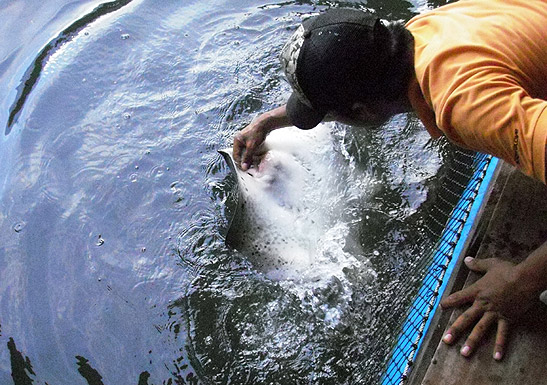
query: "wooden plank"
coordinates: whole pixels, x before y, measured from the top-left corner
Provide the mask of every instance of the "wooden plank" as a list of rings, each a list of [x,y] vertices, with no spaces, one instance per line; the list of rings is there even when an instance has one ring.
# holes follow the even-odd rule
[[[454,268],[453,274],[449,277],[445,292],[450,293],[461,289],[465,283],[468,275],[467,269],[462,267],[464,257],[470,255],[475,255],[486,232],[496,206],[502,194],[504,187],[513,168],[504,162],[499,161],[492,177],[492,182],[486,192],[483,204],[477,214],[477,218],[468,236],[460,256],[459,256]],[[418,384],[422,381],[436,351],[437,346],[450,319],[451,313],[443,311],[439,308],[435,312],[431,321],[431,326],[426,332],[424,338],[423,347],[418,351],[408,383],[411,384]]]
[[[452,347],[439,342],[421,385],[441,385],[540,384],[547,383],[547,306],[538,301],[537,305],[517,324],[513,326],[509,345],[504,358],[500,363],[492,359],[494,340],[493,336],[480,346],[470,358],[464,358],[459,352],[465,339],[465,335]],[[547,239],[547,187],[515,171],[510,176],[494,211],[485,235],[476,255],[477,258],[497,257],[519,262]],[[450,324],[462,313],[463,309],[444,312],[450,314]],[[470,272],[465,287],[478,280],[480,275]]]

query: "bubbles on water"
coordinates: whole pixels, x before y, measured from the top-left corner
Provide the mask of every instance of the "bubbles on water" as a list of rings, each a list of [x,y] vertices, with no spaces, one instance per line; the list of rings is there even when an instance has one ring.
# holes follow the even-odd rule
[[[129,178],[132,183],[133,183],[137,182],[138,178],[138,175],[136,173],[132,173],[134,174],[131,174]]]
[[[158,178],[162,177],[164,174],[164,167],[160,165],[156,166],[154,166],[150,171],[150,175],[153,177]]]
[[[18,222],[13,225],[13,230],[17,233],[21,232],[25,227],[26,225],[26,223],[22,221]]]
[[[131,117],[132,116],[128,113],[124,113],[123,115],[123,119],[125,120],[129,120]]]
[[[179,181],[174,181],[170,186],[171,191],[175,199],[174,203],[178,204],[184,201],[184,197],[183,190],[179,185],[182,183]]]
[[[123,34],[120,36],[122,40],[126,40],[130,38],[130,35],[126,33],[124,34]]]

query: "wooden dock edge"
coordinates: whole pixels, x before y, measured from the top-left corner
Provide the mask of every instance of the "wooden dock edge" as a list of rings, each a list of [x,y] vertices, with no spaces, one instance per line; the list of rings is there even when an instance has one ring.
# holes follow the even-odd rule
[[[463,259],[467,256],[475,256],[480,245],[496,206],[513,168],[500,160],[493,174],[491,183],[486,192],[486,196],[483,197],[483,202],[477,214],[478,219],[472,226],[454,268],[454,273],[449,277],[445,292],[442,297],[448,296],[449,294],[462,288],[467,278],[468,274],[467,269],[462,269]],[[422,346],[417,355],[407,383],[410,385],[417,385],[421,383],[429,367],[441,338],[451,316],[451,312],[435,311],[431,321],[430,327],[425,334]]]

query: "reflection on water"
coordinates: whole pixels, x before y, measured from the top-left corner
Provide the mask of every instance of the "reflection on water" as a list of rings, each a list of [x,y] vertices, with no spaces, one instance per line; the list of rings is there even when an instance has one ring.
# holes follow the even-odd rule
[[[331,228],[333,238],[347,230],[345,250],[361,263],[345,268],[342,276],[325,277],[326,284],[301,286],[293,281],[271,280],[255,269],[245,254],[226,248],[224,238],[233,208],[234,182],[217,150],[230,145],[233,135],[258,113],[285,101],[290,92],[277,62],[277,51],[303,18],[337,2],[196,1],[176,2],[145,0],[106,3],[121,6],[97,18],[86,18],[101,2],[48,1],[49,13],[17,1],[0,9],[22,40],[1,43],[0,84],[9,90],[1,101],[0,185],[0,383],[34,384],[154,384],[359,383],[376,378],[390,345],[377,350],[376,330],[388,324],[394,334],[405,304],[393,305],[398,283],[412,273],[413,260],[433,242],[423,230],[424,207],[442,161],[442,152],[428,143],[427,135],[413,117],[398,116],[381,131],[366,132],[335,126],[333,153],[344,162],[334,199],[346,200],[337,223],[345,229]],[[366,3],[383,17],[408,18],[420,4],[396,0]],[[44,48],[78,20],[88,21],[70,30],[70,38],[51,51]],[[25,92],[24,83],[34,67],[41,71]],[[359,1],[341,3],[345,6],[364,7]]]

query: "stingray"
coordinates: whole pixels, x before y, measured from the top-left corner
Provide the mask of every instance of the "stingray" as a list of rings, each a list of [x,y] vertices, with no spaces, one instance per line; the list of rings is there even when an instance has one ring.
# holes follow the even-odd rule
[[[322,274],[317,268],[323,268],[334,274],[333,268],[341,270],[351,258],[341,250],[344,246],[343,231],[336,219],[338,212],[334,159],[333,142],[330,125],[320,125],[313,130],[305,131],[292,127],[275,130],[268,136],[250,170],[243,171],[235,165],[231,148],[219,151],[226,161],[233,175],[237,178],[236,205],[225,240],[228,247],[235,249],[244,254],[256,269],[265,272],[271,277],[280,278],[303,275],[314,276]]]

